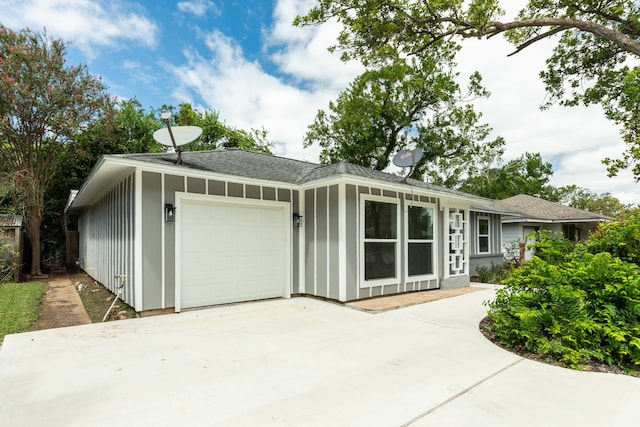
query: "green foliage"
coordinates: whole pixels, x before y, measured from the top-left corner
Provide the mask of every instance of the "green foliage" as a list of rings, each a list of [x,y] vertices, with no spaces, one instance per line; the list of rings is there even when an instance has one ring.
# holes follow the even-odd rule
[[[305,16],[299,16],[294,20],[294,25],[318,25],[335,19],[343,26],[333,50],[341,50],[343,60],[357,58],[367,65],[383,63],[394,57],[451,55],[458,51],[460,41],[465,38],[488,38],[502,34],[515,45],[517,54],[540,40],[550,39],[555,42],[554,50],[546,62],[546,69],[540,75],[549,96],[547,106],[553,103],[569,106],[598,104],[602,107],[607,118],[620,126],[622,138],[628,148],[621,158],[604,160],[612,176],[624,168],[631,167],[635,177],[640,180],[640,116],[640,67],[636,64],[640,54],[640,3],[635,0],[583,0],[578,2],[562,0],[529,0],[515,17],[504,18],[504,10],[499,6],[507,4],[506,0],[447,0],[396,0],[392,2],[384,0],[318,0]]]
[[[488,303],[489,311],[497,337],[503,344],[574,366],[595,361],[627,367],[640,364],[640,271],[637,265],[623,261],[606,252],[593,254],[587,252],[583,245],[571,243],[562,238],[552,238],[542,235],[536,245],[537,255],[505,280],[505,287],[496,291],[496,299]]]
[[[18,212],[25,216],[27,235],[30,239],[32,250],[31,274],[41,274],[40,238],[42,217],[45,207],[44,194],[57,173],[58,159],[59,154],[79,130],[85,128],[105,111],[110,108],[111,102],[100,79],[90,74],[85,66],[70,66],[65,63],[66,46],[62,40],[48,37],[45,33],[34,32],[28,29],[17,32],[0,25],[0,117],[0,178]]]
[[[506,261],[498,264],[493,263],[489,266],[478,266],[476,269],[476,274],[480,283],[501,284],[509,277],[515,268],[515,263]]]
[[[551,163],[543,161],[539,153],[526,153],[519,158],[512,160],[501,166],[486,169],[465,179],[459,188],[462,191],[484,197],[495,199],[503,199],[521,194],[525,194],[546,199],[553,189],[548,184],[553,173],[553,168]]]
[[[203,130],[202,136],[188,146],[188,151],[198,151],[215,149],[220,147],[229,148],[239,148],[245,150],[272,154],[270,150],[273,146],[273,142],[268,139],[268,133],[264,128],[260,129],[252,129],[248,131],[227,125],[221,120],[217,111],[208,111],[201,112],[194,110],[191,104],[182,102],[179,106],[178,112],[173,117],[176,125],[183,126],[200,126]],[[173,107],[163,106],[163,110],[173,111]]]
[[[2,233],[4,230],[0,228],[0,283],[3,283],[12,280],[14,276],[14,272],[17,267],[17,263],[14,261],[18,254],[14,250],[13,246],[13,242],[3,239],[3,235]]]
[[[600,224],[599,228],[590,236],[587,245],[587,250],[592,253],[607,252],[625,261],[640,265],[640,210],[636,210],[619,220]]]
[[[356,164],[378,170],[383,170],[389,165],[392,154],[409,146],[421,148],[425,154],[413,171],[412,177],[418,179],[428,175],[434,183],[454,186],[461,175],[471,173],[480,164],[493,162],[502,154],[504,142],[501,138],[491,141],[486,140],[491,130],[488,126],[480,123],[481,115],[475,111],[471,105],[462,103],[465,98],[482,96],[486,94],[477,75],[471,77],[467,94],[463,94],[451,70],[450,58],[444,57],[436,59],[429,57],[419,62],[397,58],[376,68],[371,68],[355,79],[336,101],[329,104],[329,112],[319,111],[305,138],[305,146],[319,144],[322,149],[321,162],[331,163],[344,160]]]
[[[41,300],[45,293],[46,284],[39,282],[27,282],[25,283],[0,283],[0,312],[3,314],[0,317],[0,345],[6,335],[14,333],[26,332],[38,318],[38,312]]]
[[[617,218],[621,217],[632,210],[632,205],[625,204],[615,197],[608,193],[597,194],[589,189],[575,185],[569,185],[553,189],[547,200],[561,203],[568,206],[596,213],[613,218]]]

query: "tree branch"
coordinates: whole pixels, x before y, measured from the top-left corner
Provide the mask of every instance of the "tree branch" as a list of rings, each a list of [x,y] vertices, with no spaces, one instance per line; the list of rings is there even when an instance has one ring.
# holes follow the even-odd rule
[[[612,42],[622,50],[636,55],[640,58],[640,43],[618,31],[597,23],[567,18],[534,18],[534,19],[515,21],[505,23],[497,22],[492,22],[487,26],[487,30],[478,31],[477,37],[490,37],[513,29],[535,27],[564,27],[564,29],[574,28],[581,31],[591,33]]]
[[[528,41],[519,45],[518,45],[515,51],[507,55],[509,57],[514,55],[520,52],[531,45],[545,38],[550,37],[554,35],[567,29],[567,27],[557,27],[528,40]]]

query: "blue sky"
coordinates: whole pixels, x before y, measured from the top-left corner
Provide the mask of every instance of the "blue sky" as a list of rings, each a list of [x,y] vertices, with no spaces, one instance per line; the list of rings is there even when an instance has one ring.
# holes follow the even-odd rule
[[[334,23],[312,28],[295,28],[290,24],[296,15],[305,13],[313,4],[314,0],[186,0],[182,1],[58,0],[0,0],[0,23],[15,29],[30,27],[62,38],[70,44],[68,63],[86,63],[92,73],[102,76],[112,94],[121,98],[137,98],[145,108],[190,101],[197,108],[218,110],[227,124],[247,129],[264,127],[277,145],[276,154],[317,162],[318,147],[303,148],[302,141],[307,128],[319,109],[325,109],[363,68],[357,63],[340,63],[337,55],[326,51],[335,40],[338,28]],[[475,102],[486,120],[507,142],[506,161],[527,152],[540,152],[544,159],[554,164],[553,185],[578,184],[598,193],[609,192],[629,203],[640,202],[640,189],[628,172],[610,180],[599,159],[619,155],[624,148],[617,131],[604,117],[599,108],[554,108],[543,112],[538,109],[545,96],[543,87],[537,78],[551,45],[539,43],[510,58],[505,57],[513,48],[497,37],[489,41],[468,41],[458,59],[462,77],[477,69],[483,74],[485,85],[493,94],[489,99]],[[515,8],[525,0],[508,0],[509,8]]]

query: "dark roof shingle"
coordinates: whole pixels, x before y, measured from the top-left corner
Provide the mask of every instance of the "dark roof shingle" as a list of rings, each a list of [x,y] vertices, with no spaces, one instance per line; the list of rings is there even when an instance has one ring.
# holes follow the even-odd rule
[[[236,149],[221,149],[208,151],[182,152],[182,167],[256,179],[262,179],[297,184],[302,184],[324,178],[345,174],[392,183],[408,185],[454,196],[477,200],[483,203],[490,203],[494,201],[412,179],[405,180],[402,176],[375,170],[345,162],[340,162],[332,164],[319,164],[270,155]],[[152,154],[127,154],[114,156],[165,165],[174,165],[177,159],[177,153],[160,153]]]
[[[591,212],[548,201],[529,195],[521,194],[506,199],[495,201],[497,205],[509,210],[519,213],[521,217],[525,218],[556,221],[583,220],[591,220],[595,221],[606,220],[610,220],[611,218]]]

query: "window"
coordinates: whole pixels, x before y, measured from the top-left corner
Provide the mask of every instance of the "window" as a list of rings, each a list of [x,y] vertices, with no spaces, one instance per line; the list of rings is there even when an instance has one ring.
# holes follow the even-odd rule
[[[397,266],[398,252],[397,248],[398,238],[398,207],[397,203],[363,199],[362,203],[363,227],[363,276],[365,281],[376,281],[370,285],[379,285],[384,284],[379,280],[392,279],[390,283],[395,282],[397,277]]]
[[[477,226],[478,234],[478,240],[477,253],[490,253],[490,221],[488,217],[478,217],[478,228]]]
[[[565,238],[571,241],[572,241],[576,242],[581,240],[581,229],[580,227],[575,225],[576,224],[563,224],[562,227],[562,231]]]
[[[434,274],[434,238],[433,207],[409,206],[406,211],[407,219],[407,273],[410,278],[415,278],[415,276],[426,276]]]

